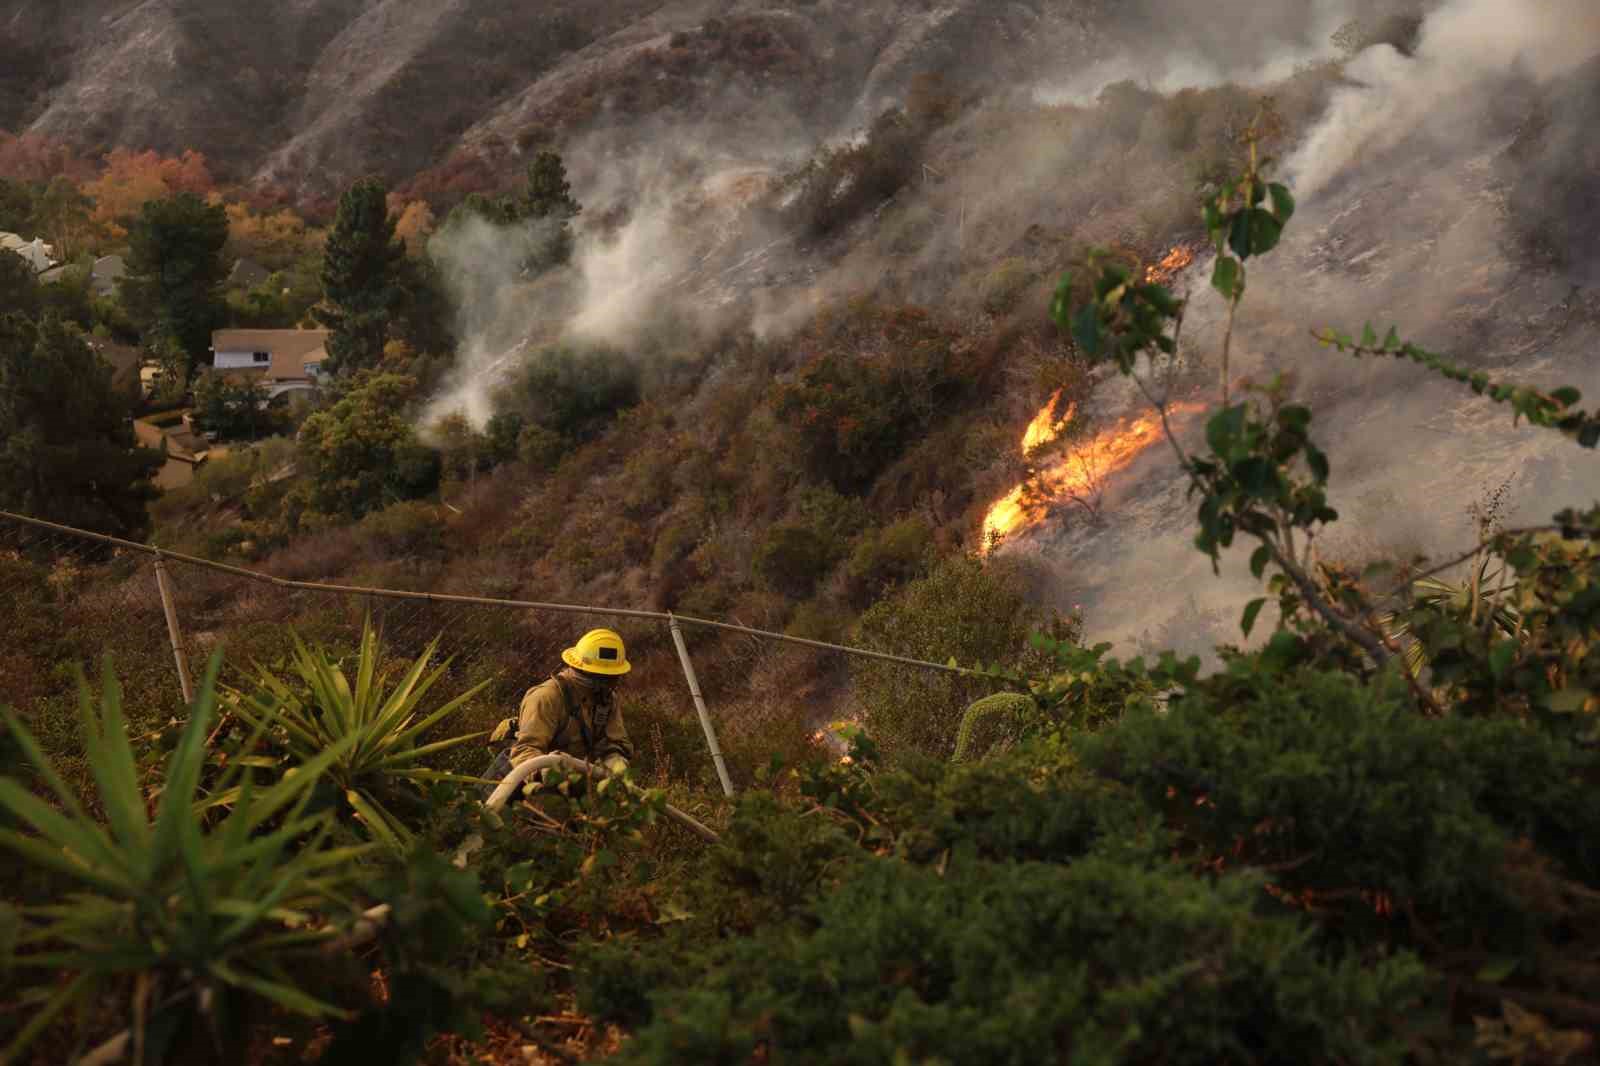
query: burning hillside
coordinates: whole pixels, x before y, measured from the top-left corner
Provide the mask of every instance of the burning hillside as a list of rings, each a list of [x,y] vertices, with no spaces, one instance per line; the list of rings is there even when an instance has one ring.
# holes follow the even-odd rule
[[[1108,480],[1128,465],[1161,437],[1163,431],[1159,413],[1152,412],[1138,416],[1124,417],[1107,428],[1084,439],[1070,441],[1044,467],[991,507],[983,522],[983,543],[986,547],[1039,526],[1058,508],[1076,506],[1097,515]],[[1073,406],[1058,418],[1054,413],[1060,398],[1059,390],[1029,424],[1021,441],[1024,456],[1056,441],[1076,414]],[[1186,416],[1203,409],[1203,404],[1192,402],[1171,406],[1169,416]]]

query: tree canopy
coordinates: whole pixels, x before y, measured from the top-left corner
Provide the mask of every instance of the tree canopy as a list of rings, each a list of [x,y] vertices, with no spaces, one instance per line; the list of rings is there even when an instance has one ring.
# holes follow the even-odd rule
[[[365,179],[354,184],[342,197],[326,245],[321,275],[324,301],[312,310],[316,320],[331,331],[328,343],[328,370],[339,375],[376,367],[381,361],[390,324],[406,302],[405,244],[395,236],[395,219],[388,214],[386,186],[379,179]]]
[[[209,350],[211,332],[223,321],[224,307],[221,290],[227,271],[222,253],[229,237],[226,210],[220,205],[209,205],[193,193],[182,193],[170,198],[145,202],[129,233],[128,275],[121,281],[123,303],[150,339],[152,335],[169,337],[183,351],[191,371]]]
[[[135,446],[126,398],[113,387],[113,369],[92,351],[77,332],[52,314],[37,323],[17,313],[0,315],[0,507],[76,526],[126,537],[141,537],[147,528],[145,504],[157,494],[149,478],[164,460],[160,452]]]
[[[310,478],[310,507],[316,512],[359,518],[392,502],[428,495],[437,485],[440,471],[438,455],[418,442],[404,409],[416,391],[416,380],[396,374],[378,374],[362,377],[334,405],[307,418],[298,436],[302,460]]]

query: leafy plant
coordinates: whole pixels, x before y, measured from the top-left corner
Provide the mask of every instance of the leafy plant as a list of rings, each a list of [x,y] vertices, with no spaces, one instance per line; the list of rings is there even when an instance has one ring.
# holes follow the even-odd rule
[[[423,760],[483,736],[482,732],[418,744],[425,733],[490,683],[484,681],[429,713],[418,710],[425,696],[450,668],[448,660],[424,676],[439,642],[437,637],[407,669],[392,689],[386,689],[380,674],[383,652],[369,618],[364,627],[353,684],[326,649],[308,647],[295,633],[289,680],[258,666],[257,692],[227,691],[228,708],[259,731],[271,730],[282,745],[290,766],[297,767],[316,761],[332,747],[341,753],[327,765],[327,776],[371,835],[395,849],[405,848],[413,836],[391,807],[397,798],[396,787],[440,780],[472,780],[456,774],[427,768]]]
[[[108,825],[93,818],[22,723],[7,710],[5,724],[55,801],[47,802],[13,778],[0,778],[0,807],[33,832],[0,828],[0,847],[58,874],[73,888],[56,903],[22,908],[13,941],[11,964],[48,975],[33,995],[39,1005],[5,1054],[8,1061],[71,1006],[90,1006],[112,990],[126,997],[135,1061],[158,1061],[188,1014],[216,1044],[235,1034],[235,1007],[262,1001],[311,1017],[337,1017],[341,1009],[308,990],[307,977],[296,969],[327,938],[317,919],[350,909],[346,895],[368,846],[328,847],[332,815],[307,812],[313,790],[324,774],[356,744],[357,736],[338,738],[272,786],[258,789],[251,759],[232,759],[216,785],[236,795],[227,813],[212,823],[198,806],[220,656],[214,656],[196,696],[191,715],[167,762],[158,801],[146,797],[128,735],[120,687],[107,665],[98,703],[80,677],[80,708],[84,746]],[[73,976],[63,985],[53,979],[63,970]]]

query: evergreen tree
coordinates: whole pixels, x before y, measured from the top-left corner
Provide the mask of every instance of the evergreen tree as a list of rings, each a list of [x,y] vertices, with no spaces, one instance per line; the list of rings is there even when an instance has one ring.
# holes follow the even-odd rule
[[[52,314],[37,324],[14,312],[0,316],[0,507],[68,524],[125,537],[141,537],[148,528],[144,505],[157,494],[150,477],[164,462],[160,452],[135,446],[127,400],[113,385],[114,370],[89,348],[80,335]]]
[[[0,176],[0,230],[31,236],[36,235],[34,191],[27,183]]]
[[[395,235],[395,220],[388,215],[386,186],[379,179],[364,179],[352,185],[341,199],[325,250],[321,277],[324,293],[323,302],[312,310],[317,321],[333,332],[328,341],[328,370],[339,375],[376,367],[380,363],[390,324],[406,302],[405,246]]]
[[[128,275],[120,282],[123,303],[148,338],[159,336],[175,342],[185,356],[190,374],[197,363],[207,361],[211,334],[222,322],[226,310],[221,290],[227,271],[222,253],[228,238],[228,221],[223,205],[210,205],[192,193],[184,193],[170,198],[146,202],[129,233]]]
[[[567,263],[571,257],[574,242],[569,221],[581,212],[581,205],[572,195],[563,160],[557,152],[545,150],[539,153],[527,170],[527,184],[521,195],[509,205],[513,216],[529,225],[532,251],[523,269],[534,273]]]
[[[39,285],[30,264],[20,256],[0,250],[0,312],[15,312],[31,318],[37,316],[40,303]]]
[[[527,186],[517,203],[518,217],[540,219],[553,217],[569,219],[581,213],[581,204],[572,196],[564,162],[558,153],[546,150],[540,152],[527,169]]]

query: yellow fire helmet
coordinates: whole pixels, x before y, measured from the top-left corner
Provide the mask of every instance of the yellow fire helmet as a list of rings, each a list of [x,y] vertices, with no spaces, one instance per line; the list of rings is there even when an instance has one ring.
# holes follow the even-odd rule
[[[631,670],[631,664],[627,660],[622,638],[615,631],[601,628],[589,631],[580,638],[574,646],[563,651],[562,659],[570,667],[589,673],[616,676],[624,675]]]

